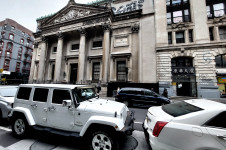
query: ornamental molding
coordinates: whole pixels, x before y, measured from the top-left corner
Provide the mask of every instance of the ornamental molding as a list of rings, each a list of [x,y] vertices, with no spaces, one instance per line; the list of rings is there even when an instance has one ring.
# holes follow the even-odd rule
[[[185,28],[185,29],[189,27],[189,24],[184,22],[178,22],[180,23],[172,24],[172,29],[179,29],[180,30]]]
[[[214,24],[222,23],[226,23],[226,16],[225,13],[222,17],[218,18],[214,18],[213,21]]]
[[[140,26],[137,22],[135,25],[134,23],[131,27],[131,31],[135,33],[139,32]]]
[[[77,30],[79,31],[81,35],[86,35],[87,31],[86,33],[86,28],[82,27],[81,27]]]
[[[111,29],[111,24],[110,23],[106,23],[106,22],[102,24],[102,29],[105,31],[110,31]]]

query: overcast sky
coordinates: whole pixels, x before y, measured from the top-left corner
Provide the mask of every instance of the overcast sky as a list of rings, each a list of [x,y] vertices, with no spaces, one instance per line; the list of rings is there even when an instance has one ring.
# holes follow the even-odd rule
[[[66,6],[69,0],[1,0],[1,2],[0,7],[1,5],[0,14],[0,21],[2,21],[6,19],[7,18],[12,19],[18,23],[34,32],[36,31],[37,23],[36,24],[36,19],[42,16],[48,15],[56,12]],[[95,1],[93,0],[75,0],[76,3],[81,3],[86,4],[89,2]]]

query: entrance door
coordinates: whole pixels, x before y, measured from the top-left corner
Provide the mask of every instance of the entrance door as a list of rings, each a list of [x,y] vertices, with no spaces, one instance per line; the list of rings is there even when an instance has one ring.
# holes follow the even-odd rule
[[[77,76],[78,64],[77,63],[75,64],[71,64],[70,66],[71,70],[70,77],[70,83],[75,84],[77,80]]]
[[[180,96],[191,96],[190,93],[190,83],[188,82],[178,82],[177,85],[177,95]]]

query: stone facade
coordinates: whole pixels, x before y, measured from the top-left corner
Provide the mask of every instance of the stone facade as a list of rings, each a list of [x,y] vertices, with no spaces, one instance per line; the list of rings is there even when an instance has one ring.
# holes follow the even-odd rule
[[[219,28],[226,26],[225,5],[225,1],[214,2],[224,6],[224,11],[217,10],[224,13],[217,16],[208,16],[207,8],[212,5],[203,0],[191,0],[184,2],[184,7],[188,7],[190,20],[188,18],[186,21],[182,20],[178,21],[174,18],[170,20],[170,12],[178,9],[183,3],[170,3],[168,0],[168,8],[165,0],[159,0],[155,2],[155,12],[156,40],[157,62],[157,73],[159,84],[159,91],[162,92],[164,88],[168,88],[169,96],[194,96],[208,98],[219,98],[220,94],[218,78],[219,76],[224,77],[225,73],[220,74],[217,72],[225,72],[224,68],[220,69],[216,68],[215,57],[226,53],[226,39],[223,35],[220,39],[220,35],[225,34],[224,32],[219,34]],[[183,35],[183,40],[181,41],[179,34]],[[173,15],[180,16],[174,12]],[[217,6],[217,4],[211,4],[213,5]],[[176,21],[173,23],[170,21]]]
[[[37,43],[33,55],[30,82],[44,83],[65,83],[88,84],[95,84],[100,83],[102,86],[102,94],[106,96],[108,83],[120,82],[139,83],[157,83],[156,68],[155,31],[155,22],[153,1],[139,0],[140,1],[130,0],[125,0],[105,3],[99,6],[93,5],[78,4],[70,0],[67,5],[54,15],[37,20],[37,31],[34,35]]]

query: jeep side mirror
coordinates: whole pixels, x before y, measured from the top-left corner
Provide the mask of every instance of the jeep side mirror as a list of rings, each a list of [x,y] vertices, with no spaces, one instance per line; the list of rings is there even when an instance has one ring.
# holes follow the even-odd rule
[[[63,107],[67,107],[71,106],[71,100],[63,100],[63,104],[62,102]]]

